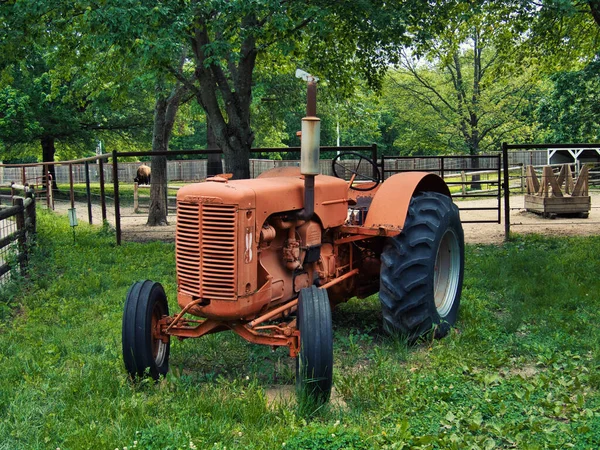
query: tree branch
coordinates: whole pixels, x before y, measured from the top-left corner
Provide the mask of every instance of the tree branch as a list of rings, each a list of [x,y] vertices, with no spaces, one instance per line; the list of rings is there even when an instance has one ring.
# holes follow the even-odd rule
[[[412,66],[408,61],[405,67],[418,82],[426,89],[432,93],[453,112],[456,112],[456,110],[434,87],[418,74],[416,67]]]
[[[267,42],[261,45],[258,50],[262,51],[277,42],[283,39],[305,27],[315,18],[313,17],[307,17],[291,29],[283,33],[276,39]]]

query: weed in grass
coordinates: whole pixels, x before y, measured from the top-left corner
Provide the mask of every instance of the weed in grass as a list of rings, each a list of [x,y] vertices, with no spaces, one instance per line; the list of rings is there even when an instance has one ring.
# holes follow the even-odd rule
[[[304,428],[301,433],[297,433],[293,435],[285,442],[285,446],[281,445],[286,449],[303,450],[321,450],[354,449],[367,449],[372,448],[372,444],[368,443],[363,435],[357,429],[340,426],[335,424],[328,427],[310,425]]]

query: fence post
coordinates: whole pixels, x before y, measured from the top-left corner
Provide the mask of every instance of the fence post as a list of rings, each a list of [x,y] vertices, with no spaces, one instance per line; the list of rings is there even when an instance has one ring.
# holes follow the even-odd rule
[[[524,193],[525,189],[525,185],[526,171],[525,166],[522,162],[521,164],[521,193]]]
[[[102,218],[103,222],[107,220],[106,201],[105,193],[104,168],[104,163],[103,158],[98,159],[99,167],[99,174],[100,190],[101,202]]]
[[[50,199],[48,193],[48,187],[47,189],[48,183],[48,174],[49,170],[48,169],[48,165],[44,164],[43,166],[42,164],[42,190],[45,186],[46,194],[46,203],[47,209],[50,209]]]
[[[508,146],[506,142],[502,142],[502,155],[504,174],[504,186],[505,208],[505,240],[509,240],[510,236],[510,186],[508,160]]]
[[[167,217],[169,214],[169,208],[168,189],[168,180],[167,180],[164,187],[164,195],[165,203],[166,207],[165,210]]]
[[[52,196],[51,181],[49,175],[50,174],[48,165],[44,165],[43,168],[43,181],[45,181],[46,195],[46,205],[48,210],[51,209],[51,194]]]
[[[68,165],[69,170],[69,174],[70,192],[70,196],[71,208],[75,207],[74,189],[73,170],[72,164]]]
[[[138,183],[136,182],[134,182],[134,187],[133,196],[134,194],[133,203],[134,213],[138,213],[139,209],[139,198]]]
[[[115,218],[115,224],[117,245],[121,245],[121,231],[120,210],[119,191],[118,168],[118,163],[117,152],[115,149],[112,153],[113,167],[113,182],[114,196]]]
[[[24,166],[22,166],[22,183],[20,183],[24,186],[26,183],[26,167]]]
[[[25,218],[24,209],[24,203],[22,198],[15,198],[13,201],[14,205],[19,207],[18,211],[15,217],[16,218],[16,222],[18,237],[18,244],[19,252],[18,259],[20,266],[21,274],[24,274],[26,270],[27,257],[26,240]]]
[[[441,178],[444,179],[444,157],[440,157],[440,168]]]
[[[466,181],[467,183],[466,174],[464,170],[462,171],[461,172],[461,185],[462,195],[466,195]]]
[[[501,181],[502,177],[502,156],[498,153],[496,162],[497,170],[497,223],[501,225],[501,212],[502,190],[502,185]]]
[[[30,198],[32,200],[27,209],[27,215],[31,220],[31,232],[36,234],[37,228],[36,211],[34,189],[29,189],[26,193],[26,198]]]
[[[89,163],[88,161],[85,161],[85,173],[86,191],[88,214],[89,224],[93,224],[92,212],[91,191],[90,186]]]
[[[371,146],[371,159],[374,163],[372,173],[373,178],[376,179],[377,177],[377,169],[376,165],[377,161],[377,144],[373,143]]]

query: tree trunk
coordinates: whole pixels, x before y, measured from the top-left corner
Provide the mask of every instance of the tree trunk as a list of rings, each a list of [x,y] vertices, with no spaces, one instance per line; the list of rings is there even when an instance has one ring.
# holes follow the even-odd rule
[[[473,38],[474,46],[473,51],[474,55],[473,60],[473,88],[472,99],[470,107],[470,135],[469,150],[471,155],[475,156],[479,154],[479,144],[480,140],[479,125],[479,102],[481,91],[481,79],[482,75],[481,68],[481,60],[482,50],[479,44],[479,30],[475,28]],[[472,175],[471,190],[481,190],[480,175]],[[473,157],[470,162],[473,169],[479,169],[479,158]]]
[[[588,0],[588,4],[590,8],[592,16],[597,25],[600,26],[600,0]]]
[[[191,43],[196,65],[194,74],[200,85],[200,89],[195,89],[196,98],[208,117],[218,147],[223,151],[225,159],[225,171],[232,174],[235,179],[250,178],[249,165],[250,151],[254,136],[250,126],[250,108],[252,97],[252,88],[253,72],[258,51],[254,34],[249,32],[242,42],[237,56],[228,53],[226,67],[209,59],[210,54],[206,51],[212,43],[207,24],[200,20],[194,29]],[[242,21],[242,27],[250,29],[259,25],[254,13],[249,13]]]
[[[161,226],[168,225],[167,216],[167,198],[166,194],[167,178],[167,160],[166,156],[153,156],[151,162],[151,177],[150,200],[150,205],[147,225],[152,226]],[[152,152],[166,151],[169,143],[165,141],[166,113],[167,107],[167,98],[160,95],[155,105],[153,136],[152,147]]]
[[[163,93],[159,93],[155,106],[152,151],[157,152],[167,151],[177,111],[186,88],[178,84],[172,91],[170,97],[165,97]],[[168,209],[167,186],[167,160],[166,156],[153,156],[151,163],[151,180],[150,205],[147,226],[163,226],[168,225],[167,217]],[[162,90],[158,86],[157,90]]]
[[[479,190],[481,189],[481,185],[480,180],[481,179],[480,175],[472,175],[471,184],[471,190]],[[480,165],[480,159],[476,157],[472,157],[471,160],[471,168],[474,169],[479,169]]]
[[[471,125],[471,135],[469,141],[468,140],[469,154],[472,156],[471,161],[471,169],[480,169],[480,159],[475,156],[479,156],[480,150],[479,144],[480,142],[480,137],[479,132],[477,126]],[[480,182],[481,177],[478,173],[477,175],[472,175],[471,180],[471,190],[481,190],[482,187]]]
[[[251,147],[254,137],[254,135],[250,128],[249,111],[249,106],[229,112],[230,124],[224,121],[220,110],[208,109],[204,109],[210,121],[218,147],[222,150],[225,161],[225,172],[232,174],[234,179],[246,179],[250,178],[249,161]],[[205,102],[200,104],[204,106]]]
[[[227,142],[224,148],[225,164],[225,172],[233,174],[233,178],[238,179],[249,179],[250,177],[249,165],[250,151],[250,145],[241,145],[236,139],[232,139]]]
[[[42,152],[42,156],[43,162],[54,162],[56,149],[55,148],[55,140],[54,136],[43,136],[41,139]],[[55,165],[48,165],[48,170],[52,177],[52,191],[57,190],[57,187],[55,171]],[[46,176],[46,174],[43,175]]]
[[[223,172],[223,167],[222,163],[221,154],[209,154],[207,164],[207,176],[212,176],[224,173]],[[210,120],[207,114],[206,118],[207,128],[207,150],[215,150],[219,149],[214,132],[210,124]]]
[[[230,105],[227,111],[228,123],[224,120],[222,112],[216,99],[216,92],[207,88],[202,90],[197,97],[200,104],[204,109],[211,126],[217,146],[222,150],[225,161],[225,172],[232,174],[234,179],[250,179],[249,161],[251,146],[254,139],[254,135],[250,127],[250,103],[249,98],[240,99],[240,95],[236,93],[236,108]]]

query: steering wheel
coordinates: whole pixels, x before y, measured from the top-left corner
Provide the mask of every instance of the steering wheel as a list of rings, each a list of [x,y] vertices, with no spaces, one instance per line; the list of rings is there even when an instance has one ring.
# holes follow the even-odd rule
[[[381,178],[379,170],[376,164],[370,159],[358,153],[352,152],[345,152],[337,155],[332,161],[332,170],[334,175],[338,178],[344,179],[347,172],[351,173],[350,184],[351,189],[359,191],[368,191],[376,188],[381,181]],[[340,161],[341,156],[352,156],[359,160],[357,163],[353,164],[353,167],[345,167]],[[367,173],[373,173],[373,176],[366,175],[358,171],[363,160],[367,162],[371,167],[371,169],[367,169]],[[354,182],[363,180],[374,182],[374,184],[367,187],[360,187],[360,184],[354,184]]]

